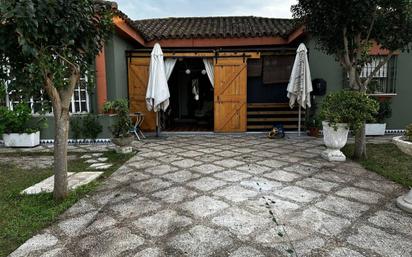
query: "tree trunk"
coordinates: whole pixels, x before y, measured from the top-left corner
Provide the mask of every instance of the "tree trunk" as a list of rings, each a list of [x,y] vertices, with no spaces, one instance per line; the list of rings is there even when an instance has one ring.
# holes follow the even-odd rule
[[[365,159],[367,158],[366,145],[366,139],[365,128],[365,124],[363,124],[362,128],[361,128],[356,132],[355,139],[355,145],[354,158],[358,160],[361,159]]]
[[[68,169],[67,162],[67,147],[69,127],[69,109],[62,108],[61,112],[55,115],[55,127],[54,150],[54,173],[55,177],[54,182],[54,190],[53,192],[55,200],[61,200],[68,196],[68,188],[67,173]]]

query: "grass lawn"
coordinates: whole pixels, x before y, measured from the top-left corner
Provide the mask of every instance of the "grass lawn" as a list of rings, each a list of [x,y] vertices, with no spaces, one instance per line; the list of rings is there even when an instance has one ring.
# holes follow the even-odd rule
[[[128,160],[133,154],[125,155],[116,154],[115,152],[105,152],[103,157],[108,157],[108,162],[113,164],[99,179],[70,193],[67,199],[58,203],[54,201],[51,193],[47,193],[36,195],[20,195],[20,192],[26,188],[52,175],[52,168],[24,170],[15,165],[0,163],[0,257],[6,256],[13,251],[38,231],[48,226],[54,222],[58,216],[84,196],[89,193],[106,178],[119,168],[122,164]],[[85,171],[90,164],[87,164],[81,159],[69,161],[69,172],[76,172]],[[24,156],[36,156],[37,153],[17,153],[11,155]],[[69,153],[69,155],[76,155],[80,157],[84,153]],[[52,158],[51,153],[42,153],[37,155],[48,155]]]
[[[412,187],[412,157],[407,155],[402,152],[393,144],[367,144],[367,150],[368,160],[360,160],[359,163],[364,167],[369,170],[377,173],[391,180],[400,184],[408,187]],[[353,156],[354,148],[354,144],[348,144],[342,151],[349,157]]]

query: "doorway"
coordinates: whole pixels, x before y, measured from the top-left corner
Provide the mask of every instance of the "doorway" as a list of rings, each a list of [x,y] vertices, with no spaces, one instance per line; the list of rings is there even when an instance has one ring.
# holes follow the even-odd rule
[[[168,82],[170,94],[170,104],[168,110],[163,114],[162,123],[165,131],[213,131],[214,121],[213,109],[214,103],[214,90],[206,71],[202,58],[182,58],[177,61],[171,76]]]

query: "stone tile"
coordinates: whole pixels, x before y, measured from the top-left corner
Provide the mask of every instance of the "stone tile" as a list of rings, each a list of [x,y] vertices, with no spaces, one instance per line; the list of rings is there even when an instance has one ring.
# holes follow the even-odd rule
[[[223,227],[227,229],[238,236],[242,237],[250,234],[258,228],[270,222],[270,218],[262,219],[260,216],[254,215],[242,209],[236,208],[230,208],[225,210],[223,214],[216,217],[212,219],[212,222],[217,225]]]
[[[14,252],[9,255],[9,257],[22,257],[29,256],[32,252],[46,249],[55,245],[58,243],[58,239],[54,236],[53,235],[48,233],[43,233],[45,234],[41,234],[35,235],[35,236],[28,240],[18,248]]]
[[[106,170],[112,166],[112,164],[106,163],[95,163],[91,165],[90,164],[89,169],[100,170]]]
[[[266,160],[258,162],[259,165],[263,165],[267,166],[271,168],[280,168],[280,167],[285,165],[289,163],[281,161],[280,161],[273,159],[270,159]]]
[[[162,164],[158,161],[152,160],[145,160],[143,161],[138,161],[129,163],[128,165],[133,168],[138,170],[141,169],[146,169],[146,168],[160,165]]]
[[[158,193],[153,194],[153,196],[159,198],[168,203],[177,203],[182,201],[185,199],[190,198],[197,195],[197,193],[193,191],[186,189],[182,187],[175,187],[162,191],[156,192]]]
[[[235,185],[237,186],[231,186],[217,191],[213,193],[214,195],[222,197],[234,202],[240,202],[253,198],[257,195],[257,192]]]
[[[145,171],[154,175],[162,175],[169,172],[175,171],[178,169],[169,165],[159,165],[161,166],[156,166],[146,169]]]
[[[111,176],[112,179],[121,182],[126,182],[133,183],[139,181],[146,180],[152,177],[139,171],[133,171],[133,173],[126,175],[119,174],[118,172]]]
[[[58,227],[67,235],[71,237],[72,237],[78,234],[81,230],[85,229],[88,224],[92,222],[92,221],[95,217],[97,213],[97,211],[89,213],[85,214],[84,214],[80,216],[64,220],[58,223]]]
[[[244,171],[254,174],[258,175],[270,170],[268,167],[255,164],[251,163],[253,164],[247,164],[236,168],[237,170]]]
[[[148,193],[152,192],[171,186],[172,184],[161,179],[155,178],[154,179],[146,180],[147,181],[138,182],[133,184],[132,187],[142,192]]]
[[[120,217],[126,218],[135,217],[144,214],[148,212],[157,210],[158,209],[162,207],[159,203],[151,201],[151,200],[145,197],[141,197],[139,198],[133,199],[129,201],[122,202],[111,205],[110,208],[118,213]]]
[[[94,230],[101,230],[115,226],[115,224],[118,222],[113,218],[109,216],[105,215],[103,217],[99,218],[98,218],[86,229],[86,233],[87,232]]]
[[[412,246],[412,242],[409,238],[405,238],[404,236],[390,234],[379,229],[364,225],[358,228],[358,232],[355,234],[348,237],[347,241],[352,244],[358,247],[365,249],[371,250],[383,256],[400,257],[412,256],[411,252]]]
[[[192,160],[190,159],[183,159],[183,160],[172,162],[172,164],[181,168],[187,168],[194,167],[192,166],[203,164],[199,161]]]
[[[316,198],[320,196],[320,194],[315,192],[304,189],[299,187],[294,186],[290,186],[274,191],[275,196],[276,195],[285,198],[299,202],[307,203],[310,202]]]
[[[203,165],[191,168],[191,170],[195,171],[205,174],[215,173],[214,172],[223,170],[225,168],[211,164],[205,164]]]
[[[238,171],[232,170],[229,170],[225,171],[214,174],[214,177],[225,180],[225,181],[234,182],[242,180],[246,178],[251,177],[251,175],[243,173]]]
[[[186,170],[182,170],[174,173],[164,175],[163,178],[165,178],[173,181],[179,183],[186,182],[186,181],[200,177],[200,176],[201,175],[192,173]]]
[[[338,247],[329,252],[328,256],[331,257],[363,257],[365,256],[356,251],[343,247]]]
[[[80,243],[80,248],[89,256],[109,257],[116,256],[121,256],[125,251],[132,250],[138,247],[144,243],[144,239],[136,235],[131,233],[129,229],[125,228],[113,228],[95,236],[96,235],[92,235],[84,239]]]
[[[285,218],[290,215],[292,215],[299,207],[300,209],[300,205],[291,202],[285,201],[273,196],[266,196],[266,201],[264,198],[260,198],[256,200],[246,202],[246,206],[252,211],[261,215],[263,215],[266,217],[270,217],[269,214],[269,210],[266,205],[267,201],[269,204],[270,208],[275,214],[278,218]]]
[[[368,221],[377,226],[384,228],[390,229],[397,232],[397,233],[400,232],[405,234],[412,235],[412,216],[405,213],[399,214],[393,212],[385,211],[378,211],[375,215],[368,219]]]
[[[306,238],[306,239],[295,242],[294,243],[294,247],[298,256],[319,256],[316,252],[316,250],[321,248],[324,247],[325,243],[326,243],[324,239],[318,236],[314,235],[313,234],[310,238]],[[282,252],[286,252],[284,248]],[[277,248],[280,249],[282,248]]]
[[[84,162],[90,164],[101,162],[100,161],[93,159],[89,159]]]
[[[313,190],[315,190],[327,192],[331,191],[332,189],[338,186],[339,186],[339,184],[323,180],[315,178],[307,178],[297,182],[296,185],[307,188]]]
[[[239,153],[231,151],[220,151],[222,152],[218,152],[214,154],[220,156],[225,157],[233,157],[237,155],[239,155]]]
[[[200,225],[194,227],[187,232],[176,236],[169,241],[169,246],[180,251],[182,256],[201,257],[206,257],[215,255],[215,254],[223,251],[224,249],[229,247],[233,242],[228,232],[214,229]]]
[[[300,177],[301,177],[300,175],[289,172],[288,172],[281,170],[276,170],[272,172],[264,175],[264,177],[284,182],[290,182],[299,178]]]
[[[347,183],[355,179],[354,177],[339,173],[331,171],[324,171],[314,175],[314,177],[325,180],[327,180],[338,183]]]
[[[92,157],[100,157],[104,155],[103,153],[94,153],[93,152]]]
[[[369,180],[361,180],[355,183],[354,185],[357,187],[375,191],[381,193],[390,193],[399,188],[400,188],[400,186],[393,182],[385,181],[380,181],[368,179]]]
[[[197,217],[205,217],[216,213],[228,207],[229,205],[222,201],[212,198],[208,196],[200,196],[192,201],[184,203],[182,206],[183,209],[188,211]]]
[[[172,154],[168,153],[170,154],[157,158],[158,161],[161,161],[168,164],[176,161],[182,160],[183,158],[177,155],[173,154]]]
[[[382,197],[383,199],[383,195],[374,192],[363,190],[358,188],[350,187],[346,187],[336,192],[336,194],[343,197],[347,197],[358,201],[371,204],[377,204]]]
[[[92,158],[92,155],[90,154],[85,154],[80,157],[82,159],[88,159]]]
[[[159,257],[164,256],[161,249],[159,248],[147,248],[143,250],[134,255],[133,257]]]
[[[108,159],[107,157],[99,157],[101,158],[97,158],[97,161],[101,162],[105,162],[109,160]]]
[[[307,231],[308,234],[319,233],[327,235],[336,235],[340,233],[343,229],[347,227],[351,224],[349,220],[330,215],[323,212],[318,209],[313,207],[309,207],[299,214],[296,214],[288,220],[288,224],[292,224],[302,228],[303,231]]]
[[[213,162],[216,164],[227,168],[231,168],[245,164],[245,163],[234,159],[228,158],[226,159],[222,159],[224,160]]]
[[[208,191],[222,186],[226,184],[226,182],[209,177],[205,177],[191,182],[187,184],[188,186],[193,187],[199,190],[204,191]]]
[[[170,210],[163,210],[151,216],[141,218],[134,222],[133,223],[139,230],[153,237],[163,236],[183,227],[185,227],[192,224],[192,219],[184,216],[179,216],[176,211]]]
[[[187,157],[195,157],[203,154],[202,152],[192,151],[187,151],[179,153],[180,156]]]
[[[140,156],[147,158],[156,158],[166,155],[165,153],[158,151],[150,151],[146,152],[140,153]]]
[[[249,188],[260,192],[269,191],[273,190],[274,188],[278,188],[282,187],[283,184],[279,182],[270,180],[263,178],[254,177],[249,179],[248,179],[241,182],[240,183],[241,186]]]
[[[357,218],[359,217],[365,212],[369,209],[369,206],[360,203],[347,200],[343,198],[331,196],[329,196],[324,200],[315,204],[315,206],[321,209],[333,212],[340,215],[344,216],[348,218]]]
[[[247,247],[241,247],[239,248],[235,251],[230,254],[229,257],[265,257],[262,253],[255,249],[251,247],[249,247],[245,246]]]

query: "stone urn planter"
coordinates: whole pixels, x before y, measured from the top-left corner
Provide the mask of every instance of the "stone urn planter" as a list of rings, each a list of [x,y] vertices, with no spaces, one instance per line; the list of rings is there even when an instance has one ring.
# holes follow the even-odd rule
[[[40,143],[40,131],[36,131],[38,132],[30,133],[15,133],[3,134],[4,145],[7,147],[34,147],[39,145]]]
[[[408,212],[412,213],[412,188],[408,193],[402,196],[401,196],[397,199],[397,203],[398,207]],[[393,138],[393,141],[398,148],[407,155],[412,156],[412,142],[406,141],[402,136],[398,136]]]
[[[127,153],[131,153],[133,151],[133,147],[132,149],[131,144],[134,138],[133,136],[130,136],[128,137],[112,138],[111,140],[113,144],[115,144],[116,147],[115,148],[116,153],[127,154]]]
[[[324,142],[327,148],[321,155],[323,158],[329,161],[346,161],[346,156],[339,150],[346,145],[348,136],[349,129],[348,128],[348,124],[344,123],[340,123],[336,124],[337,129],[334,127],[329,125],[329,122],[325,121],[322,121],[323,129]]]

